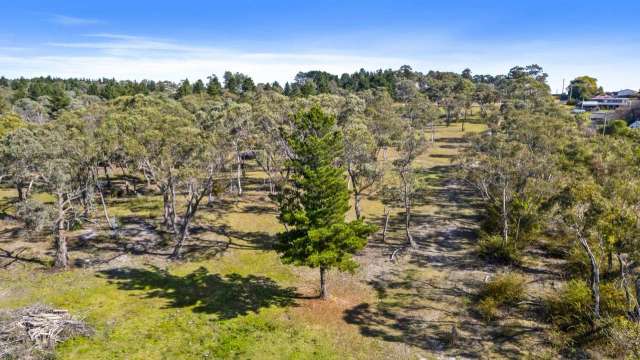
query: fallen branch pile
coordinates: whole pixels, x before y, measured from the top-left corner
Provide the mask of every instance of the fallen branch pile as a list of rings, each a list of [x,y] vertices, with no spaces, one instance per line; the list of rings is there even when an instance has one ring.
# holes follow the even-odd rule
[[[0,311],[0,359],[37,359],[47,353],[52,352],[56,344],[63,341],[76,336],[88,336],[93,333],[92,329],[84,322],[73,317],[65,310],[57,310],[44,305],[35,305],[28,307],[11,311]]]

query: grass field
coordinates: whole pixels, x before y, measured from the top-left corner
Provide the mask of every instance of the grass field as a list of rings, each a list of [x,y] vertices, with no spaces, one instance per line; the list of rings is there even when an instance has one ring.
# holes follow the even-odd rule
[[[247,192],[240,200],[230,195],[199,212],[187,252],[189,261],[172,263],[166,260],[166,246],[171,239],[160,232],[139,229],[142,223],[155,227],[162,211],[161,198],[153,195],[108,200],[110,214],[134,235],[111,239],[105,229],[97,229],[98,236],[88,241],[80,240],[86,229],[71,233],[71,261],[78,266],[66,272],[51,272],[45,265],[52,253],[50,240],[15,232],[18,225],[5,215],[0,246],[5,249],[26,248],[21,256],[34,261],[18,261],[0,272],[0,308],[11,309],[35,303],[43,303],[69,310],[75,315],[86,319],[96,330],[94,337],[72,339],[58,346],[56,356],[61,359],[197,359],[220,358],[257,359],[398,359],[415,358],[422,353],[416,345],[399,338],[373,337],[347,317],[360,304],[382,302],[395,307],[402,295],[377,292],[369,280],[373,266],[365,265],[353,275],[331,272],[330,277],[330,299],[323,301],[316,299],[318,275],[314,270],[283,265],[271,247],[277,232],[282,230],[273,204],[260,189],[261,174],[247,172]],[[437,129],[438,143],[417,160],[416,166],[423,168],[449,164],[456,151],[449,143],[459,141],[462,135],[459,123]],[[144,238],[159,238],[157,250],[139,253],[123,251],[127,244]],[[380,222],[384,207],[375,197],[363,200],[364,215],[371,221]],[[439,203],[426,203],[415,207],[416,219],[441,211]],[[15,194],[11,189],[1,189],[0,194],[4,214],[11,214],[11,202]],[[392,226],[388,239],[391,244],[403,242],[400,226]],[[420,278],[430,277],[417,266],[409,276]],[[384,263],[385,259],[370,259],[363,255],[359,259],[364,263]],[[467,132],[483,130],[482,125],[466,124]],[[97,259],[111,261],[90,266],[79,266]],[[393,216],[397,216],[400,209],[392,209]],[[380,241],[375,234],[372,244]]]

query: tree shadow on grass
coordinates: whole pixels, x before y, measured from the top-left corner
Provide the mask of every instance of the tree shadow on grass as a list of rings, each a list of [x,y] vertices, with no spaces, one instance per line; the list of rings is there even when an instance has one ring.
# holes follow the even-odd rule
[[[174,275],[165,270],[155,267],[150,269],[130,268],[123,268],[101,271],[99,275],[108,279],[110,283],[116,284],[120,290],[141,291],[144,298],[163,298],[169,300],[166,308],[175,308],[192,307],[194,312],[218,315],[218,319],[230,319],[250,313],[258,313],[260,309],[273,306],[282,307],[295,305],[295,299],[297,295],[294,288],[282,288],[275,282],[267,277],[250,275],[244,276],[234,273],[226,275],[212,274],[202,266],[191,273],[184,276]]]

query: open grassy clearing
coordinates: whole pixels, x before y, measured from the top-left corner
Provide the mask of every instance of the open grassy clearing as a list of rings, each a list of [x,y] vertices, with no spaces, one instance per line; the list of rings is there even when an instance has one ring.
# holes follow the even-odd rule
[[[25,247],[22,258],[0,273],[0,308],[14,308],[40,302],[67,309],[87,319],[97,330],[95,337],[71,340],[59,347],[57,353],[61,359],[278,358],[353,359],[392,358],[401,359],[447,355],[470,356],[489,353],[497,356],[522,355],[529,346],[539,346],[541,327],[516,317],[488,326],[473,317],[470,304],[473,291],[486,275],[499,269],[488,267],[474,257],[472,240],[476,214],[473,195],[451,179],[451,160],[463,144],[459,123],[448,127],[438,127],[436,143],[415,162],[430,185],[425,199],[414,207],[414,222],[421,249],[402,256],[396,264],[389,261],[389,254],[404,243],[399,209],[391,209],[392,220],[385,244],[376,233],[366,250],[357,257],[362,266],[355,275],[330,273],[331,298],[327,301],[316,300],[318,271],[282,265],[271,247],[275,234],[283,229],[276,219],[275,206],[264,193],[263,174],[253,170],[247,171],[246,194],[240,199],[230,196],[219,199],[199,213],[186,251],[189,262],[172,263],[166,260],[172,237],[160,230],[161,198],[150,193],[122,198],[108,197],[109,212],[121,225],[119,237],[115,238],[102,226],[70,233],[71,257],[77,267],[67,272],[53,273],[46,269],[50,256],[50,241],[15,230],[19,227],[11,218],[14,190],[4,188],[1,192],[4,216],[1,246],[8,250]],[[363,214],[371,221],[382,224],[384,204],[372,196],[362,200]],[[466,124],[466,132],[483,130],[483,125]],[[461,335],[456,339],[451,338],[452,326]],[[390,164],[395,156],[390,150],[386,161]]]

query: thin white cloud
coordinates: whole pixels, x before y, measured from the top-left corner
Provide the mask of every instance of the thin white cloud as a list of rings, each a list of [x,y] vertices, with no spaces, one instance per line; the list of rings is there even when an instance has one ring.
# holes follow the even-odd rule
[[[635,51],[626,44],[616,44],[607,55],[584,45],[572,47],[566,44],[545,42],[510,44],[463,44],[452,42],[445,44],[432,44],[419,54],[403,55],[401,51],[394,51],[342,49],[322,49],[316,48],[312,51],[278,51],[264,52],[185,44],[169,40],[122,34],[100,33],[84,35],[96,41],[64,42],[49,43],[45,46],[26,55],[0,53],[0,68],[4,71],[3,75],[11,77],[49,75],[65,77],[79,77],[98,78],[175,80],[205,78],[213,73],[220,75],[226,70],[237,71],[249,74],[258,82],[291,81],[298,71],[322,70],[337,74],[365,69],[394,68],[407,64],[420,71],[438,70],[459,72],[468,66],[476,73],[505,74],[512,66],[536,63],[543,66],[550,76],[549,80],[552,91],[561,90],[563,77],[568,81],[577,76],[587,74],[597,77],[605,89],[636,88],[640,85],[640,74],[636,73],[633,59],[637,58]],[[584,58],[578,62],[577,57]]]
[[[55,14],[50,16],[50,21],[59,25],[72,26],[79,26],[90,25],[103,24],[104,21],[96,19],[89,18],[85,18],[69,16],[63,15]]]

